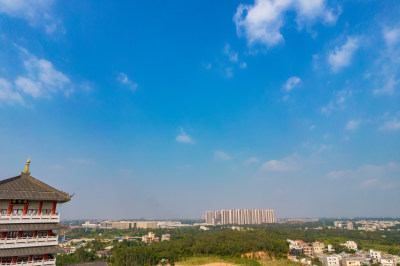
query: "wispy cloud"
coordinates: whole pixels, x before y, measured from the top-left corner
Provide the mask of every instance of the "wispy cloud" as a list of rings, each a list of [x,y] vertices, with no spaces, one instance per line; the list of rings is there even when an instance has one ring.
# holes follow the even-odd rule
[[[359,39],[354,37],[348,37],[346,43],[345,43],[340,47],[335,47],[334,50],[333,50],[328,53],[328,62],[330,65],[333,72],[337,72],[341,70],[341,69],[350,65],[353,55],[355,52],[359,47]]]
[[[301,167],[300,161],[298,156],[290,156],[280,160],[272,160],[264,162],[261,167],[260,170],[265,171],[292,171],[300,169]]]
[[[176,140],[177,142],[188,143],[195,143],[193,139],[185,132],[183,128],[180,128],[180,133],[176,136]]]
[[[327,105],[322,107],[321,109],[321,113],[324,114],[328,115],[334,111],[344,109],[348,100],[352,95],[352,91],[350,90],[345,89],[332,93],[334,94],[332,99]]]
[[[12,84],[6,80],[2,78],[0,78],[0,101],[3,101],[9,104],[22,103],[23,103],[23,100],[19,92],[15,91],[12,87]]]
[[[230,62],[234,63],[238,62],[238,53],[232,50],[229,44],[225,44],[224,49],[224,54],[228,56]]]
[[[6,100],[10,103],[23,103],[24,96],[30,96],[34,98],[45,97],[49,98],[54,94],[61,92],[67,96],[74,91],[74,86],[67,75],[56,69],[52,63],[45,59],[39,59],[24,48],[16,45],[22,59],[25,72],[24,74],[17,76],[13,83],[10,82],[5,79],[0,79],[0,100]]]
[[[386,121],[380,127],[381,130],[386,130],[391,131],[400,130],[400,113],[399,111],[396,115],[391,118],[390,118]]]
[[[311,25],[318,21],[335,24],[339,11],[335,15],[333,9],[327,7],[324,1],[319,0],[315,1],[303,0],[298,1],[294,0],[255,0],[254,4],[240,4],[233,18],[236,25],[237,35],[240,37],[245,36],[248,46],[252,46],[259,44],[268,47],[273,47],[283,42],[284,38],[281,33],[281,29],[285,24],[285,15],[287,12],[296,11],[296,21],[300,29],[304,24]]]
[[[122,84],[128,87],[130,90],[135,91],[137,89],[138,85],[137,83],[131,81],[126,73],[120,72],[117,77],[117,81],[118,81]]]
[[[388,46],[392,46],[396,44],[400,43],[400,28],[393,28],[389,29],[387,28],[383,30],[383,34],[385,41]]]
[[[363,120],[351,120],[347,122],[345,129],[349,131],[353,131],[357,130],[362,121]]]
[[[56,19],[52,12],[51,8],[54,1],[52,0],[0,0],[0,13],[4,13],[11,17],[14,17],[27,20],[30,26],[35,27],[42,26],[48,34],[52,34],[58,29],[62,28],[61,24],[59,19]],[[64,32],[64,29],[57,31],[60,32]]]
[[[219,150],[220,151],[215,151],[214,154],[214,158],[217,160],[224,161],[231,160],[231,158],[228,154],[224,152]]]
[[[395,92],[395,88],[400,84],[400,79],[395,79],[395,75],[391,75],[386,81],[382,87],[374,90],[373,93],[377,95],[388,94],[386,95],[391,95]]]
[[[252,164],[260,162],[258,161],[260,160],[256,157],[252,157],[248,158],[246,161],[245,159],[244,165],[247,165],[245,166]]]
[[[39,59],[35,56],[29,53],[24,49],[23,49],[25,57],[24,64],[27,74],[23,76],[18,76],[15,82],[16,87],[21,91],[35,98],[42,97],[49,97],[53,93],[59,92],[63,92],[68,96],[73,90],[70,79],[63,73],[59,71],[55,68],[51,62],[45,59]]]
[[[388,187],[387,184],[393,184],[392,182],[397,179],[397,178],[400,173],[400,165],[394,162],[390,162],[383,165],[377,165],[369,164],[361,166],[354,170],[342,170],[332,171],[327,174],[327,178],[333,181],[335,180],[338,181],[346,180],[349,184],[353,183],[359,188],[365,188],[373,185],[378,188],[385,189],[391,188],[392,186]]]
[[[295,88],[299,83],[300,85],[301,80],[300,78],[296,76],[293,76],[289,78],[286,82],[283,87],[284,87],[285,91],[288,92]]]

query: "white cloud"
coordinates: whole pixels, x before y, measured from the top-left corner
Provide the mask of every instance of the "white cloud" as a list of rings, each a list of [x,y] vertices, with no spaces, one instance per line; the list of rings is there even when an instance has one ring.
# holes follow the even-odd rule
[[[34,98],[44,97],[48,97],[58,92],[62,92],[67,96],[74,91],[73,85],[69,78],[63,73],[57,70],[50,61],[44,59],[40,59],[28,52],[25,48],[15,45],[18,49],[22,58],[25,70],[24,74],[20,75],[14,80],[13,84],[2,78],[0,82],[0,100],[7,100],[14,103],[23,103],[23,97],[28,95]]]
[[[240,68],[243,69],[247,68],[247,63],[245,62],[241,62],[239,65]]]
[[[284,89],[288,92],[290,91],[298,85],[301,81],[301,79],[300,78],[296,76],[293,76],[289,78],[284,85]]]
[[[23,100],[20,94],[12,88],[12,84],[6,80],[2,78],[0,78],[0,100],[3,100],[11,104],[16,103],[23,103]]]
[[[129,78],[125,73],[122,72],[118,74],[117,79],[120,83],[127,86],[130,90],[135,91],[137,89],[138,85],[137,83],[132,82]]]
[[[270,48],[283,42],[284,38],[280,32],[285,23],[285,14],[291,11],[295,11],[297,16],[296,19],[298,26],[301,28],[303,24],[307,24],[311,25],[318,20],[328,23],[335,23],[338,15],[334,15],[332,10],[327,8],[324,0],[255,0],[254,5],[240,4],[238,7],[233,19],[236,25],[237,33],[239,37],[243,36],[247,39],[248,46],[252,46],[256,44],[260,44]]]
[[[400,173],[400,165],[394,162],[390,162],[383,165],[373,165],[369,164],[359,167],[355,170],[345,170],[333,171],[327,174],[327,178],[333,180],[346,180],[347,183],[355,183],[357,187],[362,188],[368,187],[373,184],[378,188],[385,189],[391,189],[386,185],[391,183],[393,180],[397,180],[398,176]]]
[[[226,153],[222,151],[215,151],[214,154],[214,158],[217,160],[223,160],[221,161],[231,160],[231,157]]]
[[[180,128],[180,134],[177,135],[176,140],[177,142],[188,143],[194,143],[194,140],[185,132],[183,128]]]
[[[334,111],[339,110],[343,110],[346,106],[346,104],[348,100],[352,95],[352,92],[353,91],[344,89],[337,92],[334,92],[333,98],[327,105],[322,107],[321,109],[321,113],[324,114],[328,115]]]
[[[208,70],[212,69],[212,64],[210,63],[207,64],[206,65],[205,63],[204,68]]]
[[[238,62],[238,53],[234,51],[233,52],[229,44],[226,44],[224,48],[224,55],[225,53],[228,57],[230,62],[234,63]]]
[[[281,160],[272,160],[264,162],[261,167],[260,170],[265,171],[292,171],[297,170],[301,168],[300,165],[301,158],[296,155],[292,155],[290,156],[285,158]]]
[[[358,128],[362,121],[360,120],[351,120],[347,122],[345,129],[350,131],[354,131]]]
[[[52,0],[0,0],[0,13],[4,13],[11,17],[14,17],[27,20],[30,26],[36,27],[39,26],[43,26],[48,34],[54,33],[60,26],[59,20],[58,22],[51,13],[51,7],[54,1]]]
[[[296,168],[290,165],[285,162],[276,160],[269,160],[271,161],[264,162],[261,167],[261,170],[274,171],[286,171],[295,170]]]
[[[248,159],[244,162],[245,165],[249,165],[254,163],[258,163],[259,161],[259,159],[255,157],[252,157]]]
[[[378,179],[369,179],[361,183],[362,188],[363,187],[366,187],[374,184],[378,182]]]
[[[328,54],[328,62],[331,66],[331,68],[333,72],[337,72],[343,68],[348,66],[352,63],[351,62],[353,55],[355,52],[359,47],[359,39],[357,38],[352,37],[348,37],[346,43],[340,47],[335,47],[335,49]]]
[[[225,70],[226,77],[228,78],[232,78],[233,76],[233,68],[231,67],[227,67]]]
[[[385,29],[383,32],[383,34],[385,41],[388,46],[392,46],[400,42],[400,28],[393,28],[391,29]]]
[[[39,59],[33,55],[29,54],[24,48],[23,52],[27,58],[24,62],[25,69],[27,70],[26,76],[18,76],[15,82],[17,89],[35,98],[44,96],[49,97],[51,93],[55,93],[59,91],[63,92],[67,95],[73,91],[70,79],[66,75],[59,71],[55,69],[53,65],[50,61],[43,59]]]
[[[396,80],[394,75],[389,78],[388,79],[382,88],[373,90],[375,91],[372,92],[377,95],[382,94],[392,95],[394,93],[395,89],[400,83],[400,79],[398,79]]]
[[[382,130],[386,130],[390,131],[399,130],[400,128],[400,120],[397,115],[390,120],[386,121],[380,128]]]

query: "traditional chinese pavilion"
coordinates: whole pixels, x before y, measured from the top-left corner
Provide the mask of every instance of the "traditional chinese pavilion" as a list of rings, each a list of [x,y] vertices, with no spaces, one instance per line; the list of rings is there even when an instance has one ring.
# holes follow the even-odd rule
[[[55,230],[66,228],[59,223],[60,219],[60,214],[56,212],[57,204],[64,203],[70,200],[71,195],[62,191],[56,189],[46,184],[31,176],[29,170],[30,160],[28,160],[24,171],[18,176],[10,178],[0,181],[0,232],[1,236],[0,243],[0,266],[6,265],[33,266],[45,265],[50,266],[56,265],[54,254],[59,253],[64,253],[63,249],[58,246],[58,237],[55,233]]]

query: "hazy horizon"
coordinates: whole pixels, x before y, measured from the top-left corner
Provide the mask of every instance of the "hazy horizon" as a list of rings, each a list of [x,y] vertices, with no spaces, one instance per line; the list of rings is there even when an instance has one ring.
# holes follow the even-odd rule
[[[395,1],[253,0],[218,1],[61,1],[0,1],[0,175],[0,179],[16,176],[23,170],[29,155],[31,159],[31,176],[75,196],[60,208],[62,219],[120,219],[130,217],[153,219],[200,217],[208,210],[231,209],[274,209],[277,217],[400,217],[400,3]]]

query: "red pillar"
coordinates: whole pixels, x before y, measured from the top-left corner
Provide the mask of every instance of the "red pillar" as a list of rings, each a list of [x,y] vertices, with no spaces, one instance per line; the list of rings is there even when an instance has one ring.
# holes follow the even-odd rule
[[[22,215],[26,215],[28,209],[28,205],[25,205],[23,211]]]
[[[13,256],[12,261],[12,263],[16,263],[17,261],[17,256]]]
[[[6,238],[7,232],[2,232],[2,234],[1,238],[4,239]]]
[[[37,231],[34,231],[34,235],[32,236],[37,237],[38,233]]]
[[[51,213],[53,216],[55,214],[56,210],[57,201],[54,201],[53,203],[53,207]]]
[[[40,215],[42,211],[43,201],[40,201],[38,212],[38,215]]]
[[[51,236],[52,234],[52,230],[48,230],[48,236]]]
[[[11,205],[10,203],[7,211],[7,215],[10,215],[12,211],[13,207],[12,203]]]
[[[21,238],[23,234],[22,230],[21,232],[20,230],[18,233],[18,238]]]
[[[30,255],[29,257],[29,261],[33,261],[33,255]]]
[[[43,258],[45,260],[49,259],[48,258],[48,254],[45,254]]]

